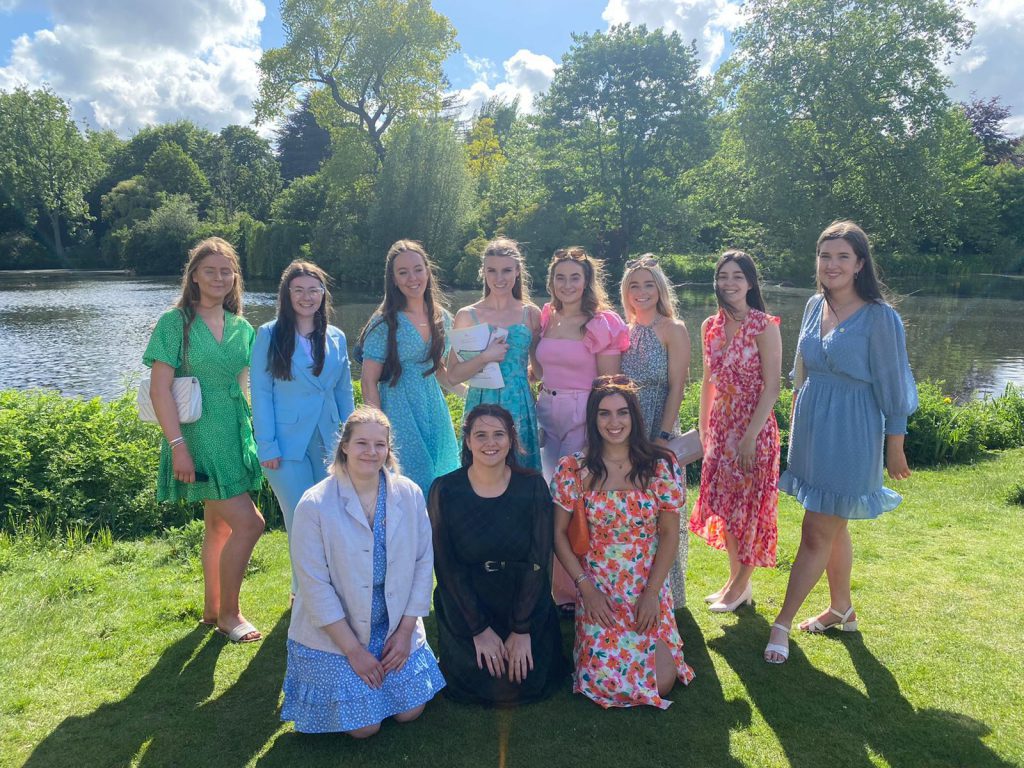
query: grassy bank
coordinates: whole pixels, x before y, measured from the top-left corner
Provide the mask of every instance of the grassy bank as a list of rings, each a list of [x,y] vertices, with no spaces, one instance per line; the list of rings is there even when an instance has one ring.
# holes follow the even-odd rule
[[[336,736],[301,737],[277,720],[287,631],[287,554],[284,534],[275,531],[261,540],[242,595],[248,614],[268,635],[259,645],[233,646],[197,626],[201,596],[201,577],[190,536],[129,541],[0,537],[0,763],[4,766],[360,766],[659,766],[939,766],[980,768],[1024,765],[1024,699],[1020,673],[1024,642],[1018,627],[1016,591],[1024,580],[1024,509],[1005,500],[1024,473],[1024,448],[990,455],[974,465],[921,471],[897,486],[907,499],[898,511],[852,528],[857,556],[853,585],[862,634],[796,638],[789,664],[772,668],[759,660],[768,627],[781,600],[799,536],[800,509],[786,497],[780,507],[780,568],[755,575],[755,606],[724,617],[709,615],[699,598],[719,585],[727,571],[724,557],[691,539],[688,609],[678,614],[686,651],[698,677],[665,713],[648,709],[604,711],[565,688],[548,702],[505,713],[435,701],[421,720],[406,726],[389,725],[367,744]],[[820,586],[808,601],[807,614],[827,604],[827,591]]]

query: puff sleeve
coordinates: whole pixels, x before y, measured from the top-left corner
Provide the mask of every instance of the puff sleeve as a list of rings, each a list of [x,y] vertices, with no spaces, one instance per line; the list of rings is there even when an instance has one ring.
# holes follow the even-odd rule
[[[561,457],[550,483],[550,491],[553,502],[572,513],[582,491],[579,485],[579,461],[576,455]]]
[[[884,417],[884,434],[906,434],[908,417],[917,409],[918,399],[915,381],[909,363],[904,326],[897,311],[887,304],[878,304],[871,307],[873,315],[869,339],[869,365],[872,389],[876,402]]]
[[[597,314],[587,323],[583,341],[584,345],[588,352],[597,355],[607,355],[620,354],[629,349],[629,330],[625,323],[617,313],[610,311],[604,311]]]

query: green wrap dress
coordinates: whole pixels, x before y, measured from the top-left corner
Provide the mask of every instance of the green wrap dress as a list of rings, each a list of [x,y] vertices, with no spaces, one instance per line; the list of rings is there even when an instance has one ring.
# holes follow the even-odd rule
[[[227,499],[249,491],[259,491],[262,479],[253,432],[249,403],[238,382],[239,374],[248,367],[256,332],[245,319],[225,311],[223,336],[219,343],[202,318],[197,316],[190,328],[187,361],[182,356],[184,319],[180,310],[172,309],[162,315],[158,321],[143,356],[143,362],[149,368],[157,360],[173,367],[175,376],[194,376],[199,380],[202,397],[202,417],[194,423],[181,425],[181,431],[198,472],[208,476],[208,480],[189,484],[177,481],[174,476],[171,450],[166,440],[162,441],[157,483],[157,501],[197,501]]]

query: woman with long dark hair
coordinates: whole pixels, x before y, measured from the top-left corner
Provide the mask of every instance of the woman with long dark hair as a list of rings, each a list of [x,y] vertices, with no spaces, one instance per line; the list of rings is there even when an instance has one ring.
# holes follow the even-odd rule
[[[354,409],[353,396],[346,340],[343,331],[328,323],[333,315],[327,274],[313,263],[298,260],[286,267],[280,279],[276,319],[260,327],[253,350],[251,375],[254,430],[261,464],[281,507],[286,529],[290,534],[295,506],[306,490],[327,476],[327,466],[336,441],[339,427]],[[297,590],[293,568],[292,595]]]
[[[261,639],[261,633],[242,615],[239,605],[240,587],[253,549],[264,529],[264,520],[247,492],[259,490],[262,480],[246,394],[250,356],[256,332],[242,316],[243,281],[237,254],[227,241],[215,236],[199,242],[190,252],[182,279],[181,294],[174,307],[159,318],[142,359],[152,369],[150,395],[163,435],[157,483],[158,501],[203,501],[205,527],[202,557],[205,591],[202,623],[216,628],[234,642],[252,642]],[[202,417],[191,424],[181,424],[171,389],[177,376],[196,376],[202,395]]]
[[[687,685],[694,675],[684,658],[667,577],[676,555],[681,513],[685,511],[685,480],[672,452],[651,442],[645,431],[634,384],[622,375],[596,378],[586,406],[586,449],[562,459],[550,485],[555,503],[555,549],[559,559],[577,587],[574,692],[583,693],[604,708],[649,705],[664,709],[672,703],[665,699],[677,680]],[[575,555],[567,533],[573,515],[585,515],[590,545],[584,556]]]
[[[715,292],[719,312],[705,320],[701,328],[704,367],[699,416],[699,432],[704,450],[699,497],[690,518],[690,529],[710,544],[729,553],[730,576],[721,588],[706,598],[712,612],[729,612],[752,600],[751,576],[755,567],[774,567],[777,541],[777,515],[780,438],[773,410],[780,391],[781,361],[781,338],[778,318],[767,314],[754,261],[744,251],[730,250],[721,255],[715,269]]]
[[[542,475],[520,467],[518,437],[511,413],[496,404],[479,404],[469,412],[463,425],[462,468],[436,480],[427,503],[432,523],[437,585],[433,599],[438,628],[440,662],[448,683],[446,695],[457,700],[492,705],[524,704],[550,695],[565,674],[557,614],[550,595],[550,569],[552,557],[552,503]]]
[[[444,359],[447,347],[446,333],[451,324],[443,295],[437,286],[432,264],[422,244],[411,240],[399,240],[392,245],[386,256],[384,298],[360,334],[360,345],[363,351],[361,382],[364,401],[383,410],[391,420],[397,452],[408,476],[426,493],[436,477],[451,471],[458,466],[458,448],[448,409],[438,378],[447,383]]]
[[[851,595],[852,547],[847,521],[874,518],[899,506],[902,496],[883,486],[883,466],[893,480],[911,476],[903,446],[908,419],[918,405],[916,386],[909,364],[902,319],[889,302],[877,276],[867,234],[852,221],[835,221],[820,234],[816,245],[817,292],[806,304],[796,355],[793,411],[787,468],[780,479],[780,489],[794,496],[805,509],[800,545],[791,570],[784,603],[774,623],[764,657],[771,663],[784,663],[788,657],[790,624],[824,571],[829,583],[830,605],[826,610],[798,625],[804,632],[819,633],[834,627],[853,632],[859,626]]]

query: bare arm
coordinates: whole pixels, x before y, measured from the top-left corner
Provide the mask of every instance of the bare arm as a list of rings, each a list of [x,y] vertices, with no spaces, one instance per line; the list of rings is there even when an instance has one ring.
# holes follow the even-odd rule
[[[491,341],[481,353],[464,361],[460,360],[453,347],[449,352],[446,368],[448,384],[446,388],[450,390],[457,385],[466,381],[481,371],[490,362],[501,362],[504,358],[508,348],[507,340],[496,340]],[[475,325],[470,313],[465,307],[456,314],[454,322],[454,328],[465,328]]]
[[[568,537],[568,527],[571,516],[570,512],[560,505],[555,503],[554,544],[555,553],[568,574],[574,581],[584,573],[579,557],[573,552]],[[577,584],[583,600],[585,610],[589,619],[606,628],[614,625],[614,609],[608,596],[601,592],[591,579],[585,578]]]
[[[375,360],[364,358],[361,370],[361,384],[363,400],[366,404],[381,409],[381,400],[379,388],[380,377],[383,371],[383,364]]]
[[[709,367],[705,364],[703,369],[698,422],[698,429],[702,444],[706,446],[706,440],[708,435],[710,412],[715,395],[715,388],[711,380]],[[703,349],[706,328],[708,321],[706,319],[702,325],[701,339]],[[707,359],[706,353],[703,359]]]
[[[536,355],[537,348],[542,337],[542,332],[540,324],[540,311],[536,306],[531,304],[528,310],[528,321],[531,332],[531,343],[529,351],[530,378],[534,381],[542,381],[543,377],[543,370]]]
[[[745,469],[752,469],[756,460],[755,453],[756,439],[771,414],[780,392],[782,346],[779,326],[771,322],[764,332],[755,337],[760,359],[763,384],[756,406],[743,436],[737,446],[738,460]]]
[[[670,512],[661,510],[658,519],[658,544],[647,582],[635,608],[635,619],[637,631],[644,632],[651,630],[656,626],[660,611],[660,591],[678,553],[680,520],[678,512]]]
[[[600,354],[596,356],[597,368],[598,376],[611,375],[615,375],[621,373],[621,353],[615,353],[613,354]]]
[[[678,428],[680,407],[682,402],[687,381],[691,355],[690,339],[684,324],[674,323],[667,326],[665,344],[668,355],[668,388],[660,431],[673,434]]]
[[[150,385],[150,395],[156,417],[165,437],[169,443],[182,436],[178,413],[171,389],[174,378],[175,369],[163,362],[154,361],[152,365]],[[172,448],[172,462],[175,478],[182,482],[191,483],[195,482],[195,466],[188,446],[182,441]]]

